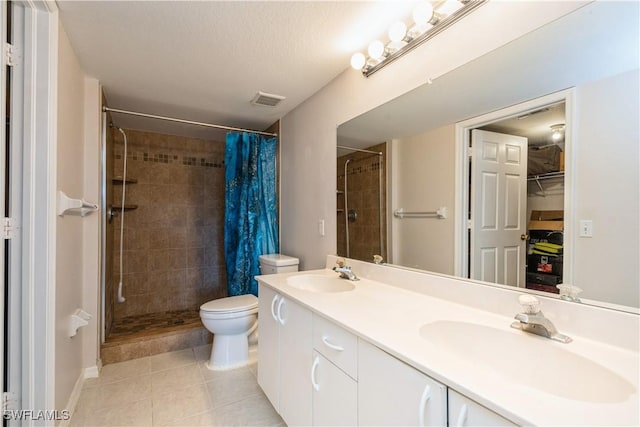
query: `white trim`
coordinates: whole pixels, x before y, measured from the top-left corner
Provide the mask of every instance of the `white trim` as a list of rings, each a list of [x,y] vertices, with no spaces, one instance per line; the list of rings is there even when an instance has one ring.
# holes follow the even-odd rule
[[[5,246],[3,241],[0,241],[0,279],[3,283],[3,288],[0,292],[0,309],[3,314],[0,318],[0,384],[4,384],[4,379],[5,349],[4,345],[5,339],[5,329],[4,314],[6,309],[4,295],[4,286],[10,286],[4,283],[5,269],[5,252]],[[6,117],[6,66],[6,58],[3,53],[0,62],[0,117]],[[0,26],[1,30],[0,41],[3,51],[6,41],[6,29],[9,18],[7,14],[7,3],[3,1],[0,5],[0,19],[2,23]],[[5,126],[0,126],[0,170],[5,171],[7,159],[5,154],[6,140]],[[0,172],[0,211],[4,218],[5,206],[5,174]]]
[[[55,409],[55,278],[56,218],[55,209],[57,126],[57,67],[58,15],[55,3],[51,1],[28,1],[15,4],[24,7],[24,79],[22,94],[24,100],[23,117],[23,228],[22,275],[23,279],[22,312],[23,330],[22,409]],[[33,425],[35,421],[24,421],[22,425]]]
[[[87,376],[86,372],[87,368],[80,374],[75,383],[66,405],[64,408],[72,417],[76,409],[84,384],[86,378],[92,378]],[[58,423],[58,427],[65,427],[70,424],[71,418],[67,419],[63,419]]]
[[[102,368],[98,365],[97,365],[85,368],[83,372],[84,372],[83,377],[85,379],[94,378],[98,378],[99,376],[100,368]]]
[[[524,102],[456,123],[455,135],[456,139],[455,154],[455,208],[456,216],[454,221],[455,227],[454,233],[455,245],[454,275],[461,277],[467,277],[469,265],[467,257],[468,247],[466,215],[468,211],[469,189],[468,190],[469,174],[468,162],[470,138],[470,130],[552,104],[565,101],[565,182],[564,205],[564,246],[565,250],[563,272],[563,279],[567,284],[572,282],[575,253],[574,248],[574,197],[575,192],[573,172],[575,159],[573,145],[575,138],[575,88],[570,88]]]

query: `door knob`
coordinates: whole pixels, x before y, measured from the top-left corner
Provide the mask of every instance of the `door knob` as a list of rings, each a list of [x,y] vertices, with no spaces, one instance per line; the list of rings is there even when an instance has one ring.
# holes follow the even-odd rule
[[[521,240],[529,240],[529,235],[527,234],[523,234],[520,236]]]

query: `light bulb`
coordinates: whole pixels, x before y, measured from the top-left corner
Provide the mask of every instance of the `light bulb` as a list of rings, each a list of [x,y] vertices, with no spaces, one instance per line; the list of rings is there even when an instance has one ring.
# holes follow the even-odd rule
[[[563,124],[557,124],[550,126],[550,127],[552,131],[552,140],[554,141],[558,141],[562,139],[563,135],[562,133],[564,129],[565,125]]]
[[[438,8],[437,12],[445,16],[448,16],[452,14],[458,10],[463,7],[463,5],[460,1],[456,0],[448,0]]]
[[[355,69],[360,70],[365,64],[366,60],[365,55],[359,52],[356,53],[351,56],[351,66]]]
[[[413,12],[413,19],[416,24],[421,25],[427,24],[432,18],[433,14],[433,7],[430,2],[426,1],[422,1],[417,4]]]
[[[382,58],[384,53],[384,45],[381,41],[377,40],[374,40],[369,44],[368,49],[368,53],[371,58],[378,59]]]
[[[403,40],[406,34],[407,28],[405,22],[399,21],[391,25],[388,33],[389,39],[393,42],[398,42]]]

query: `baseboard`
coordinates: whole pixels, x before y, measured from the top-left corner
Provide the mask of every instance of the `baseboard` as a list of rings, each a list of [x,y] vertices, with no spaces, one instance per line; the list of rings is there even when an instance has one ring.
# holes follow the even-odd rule
[[[96,366],[89,367],[84,369],[84,373],[83,377],[84,379],[93,378],[98,378],[99,376],[99,372],[100,368],[97,364]]]
[[[67,410],[69,414],[73,415],[74,413],[84,385],[84,381],[89,378],[97,378],[99,375],[99,365],[90,367],[86,368],[85,367],[77,379],[69,398],[65,409]],[[56,425],[59,427],[66,427],[70,424],[70,419],[68,420],[62,420]]]

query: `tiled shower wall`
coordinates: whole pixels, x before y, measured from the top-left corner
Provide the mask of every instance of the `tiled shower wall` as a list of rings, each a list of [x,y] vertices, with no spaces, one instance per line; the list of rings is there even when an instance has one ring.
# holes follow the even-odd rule
[[[345,221],[344,188],[345,177],[344,170],[345,160],[352,159],[347,167],[348,195],[348,210],[354,210],[357,215],[356,221],[349,222],[349,258],[367,261],[372,261],[375,254],[382,255],[386,261],[386,234],[387,222],[385,212],[386,208],[386,143],[368,147],[367,150],[384,153],[382,156],[366,153],[356,152],[337,158],[337,237],[338,255],[347,256],[346,228]],[[383,216],[381,225],[379,215],[380,197],[382,197]],[[379,188],[379,172],[382,168],[382,192],[380,196]],[[382,228],[382,248],[380,244],[380,228]]]
[[[124,242],[123,293],[126,299],[124,303],[113,302],[113,315],[116,320],[128,316],[174,310],[191,309],[195,310],[206,301],[227,296],[223,249],[224,223],[224,142],[220,142],[130,130],[125,130],[128,139],[127,178],[137,179],[137,183],[126,184],[126,205],[136,205],[135,209],[127,210],[124,217]],[[119,276],[119,242],[120,219],[118,215],[108,227],[114,235],[112,265],[113,285],[107,300],[115,298]],[[116,129],[110,129],[114,143],[113,175],[117,177],[123,173],[123,137]],[[122,185],[113,182],[113,205],[120,205]]]

